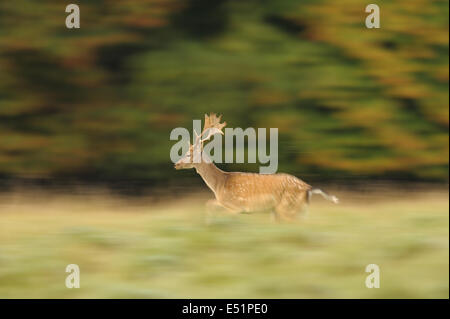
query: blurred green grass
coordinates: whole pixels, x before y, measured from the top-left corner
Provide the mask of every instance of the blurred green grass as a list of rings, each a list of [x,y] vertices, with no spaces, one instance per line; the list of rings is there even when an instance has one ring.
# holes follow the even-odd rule
[[[271,222],[267,215],[216,216],[211,226],[204,224],[203,199],[180,200],[176,202],[155,204],[120,200],[110,197],[75,198],[64,196],[15,196],[2,198],[0,212],[0,298],[309,298],[449,298],[449,217],[448,194],[415,194],[373,198],[358,200],[348,193],[340,195],[343,204],[335,206],[315,198],[308,218],[291,224]],[[369,289],[365,287],[365,266],[372,263],[379,264],[381,272],[381,289]],[[80,265],[81,289],[69,289],[65,288],[65,266],[73,263]]]

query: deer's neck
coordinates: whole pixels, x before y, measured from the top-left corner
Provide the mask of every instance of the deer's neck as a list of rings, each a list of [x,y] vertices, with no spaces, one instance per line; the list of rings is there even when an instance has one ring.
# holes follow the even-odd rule
[[[206,163],[202,162],[195,166],[197,172],[202,178],[210,189],[217,195],[217,192],[224,183],[226,178],[225,172],[216,167],[214,163]]]

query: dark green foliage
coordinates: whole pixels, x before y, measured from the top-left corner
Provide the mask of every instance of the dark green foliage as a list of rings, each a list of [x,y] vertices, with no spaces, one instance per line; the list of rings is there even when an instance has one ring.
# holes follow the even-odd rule
[[[66,14],[60,1],[17,1],[0,3],[0,175],[12,177],[75,177],[101,180],[124,179],[144,179],[156,182],[192,177],[189,173],[174,172],[168,153],[174,142],[169,140],[170,130],[179,126],[192,129],[192,119],[201,119],[204,113],[213,111],[223,114],[230,127],[279,127],[279,170],[314,179],[402,178],[448,180],[448,1],[381,3],[381,29],[366,29],[364,25],[366,2],[356,0],[334,1],[262,1],[136,0],[123,2],[97,1],[81,1],[81,30],[69,30],[63,26]],[[221,165],[226,169],[257,170],[255,165]]]

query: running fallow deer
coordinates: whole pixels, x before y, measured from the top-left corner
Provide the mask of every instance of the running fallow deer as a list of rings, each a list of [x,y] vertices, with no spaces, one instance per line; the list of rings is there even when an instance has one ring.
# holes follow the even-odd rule
[[[205,114],[204,128],[200,135],[196,135],[194,145],[190,145],[189,150],[175,165],[176,170],[195,168],[207,185],[215,193],[215,200],[209,201],[207,205],[209,210],[215,207],[221,207],[232,213],[241,213],[259,211],[271,211],[275,219],[292,220],[300,213],[305,212],[313,194],[319,194],[328,200],[338,204],[338,198],[315,188],[292,175],[280,173],[274,174],[265,174],[234,172],[225,172],[220,169],[202,153],[204,142],[208,141],[215,134],[224,134],[222,130],[226,123],[221,123],[221,116],[217,117],[213,112],[209,116]]]

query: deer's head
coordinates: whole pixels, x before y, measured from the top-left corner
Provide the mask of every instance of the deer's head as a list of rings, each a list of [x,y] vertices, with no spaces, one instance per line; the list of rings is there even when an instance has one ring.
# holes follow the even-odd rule
[[[208,141],[213,135],[218,134],[224,134],[222,130],[226,125],[226,122],[220,123],[222,116],[217,116],[214,112],[209,115],[205,114],[204,127],[200,135],[199,135],[194,131],[196,138],[194,144],[190,144],[188,152],[175,164],[175,169],[188,169],[193,168],[199,163],[203,162],[202,151],[204,142]]]

